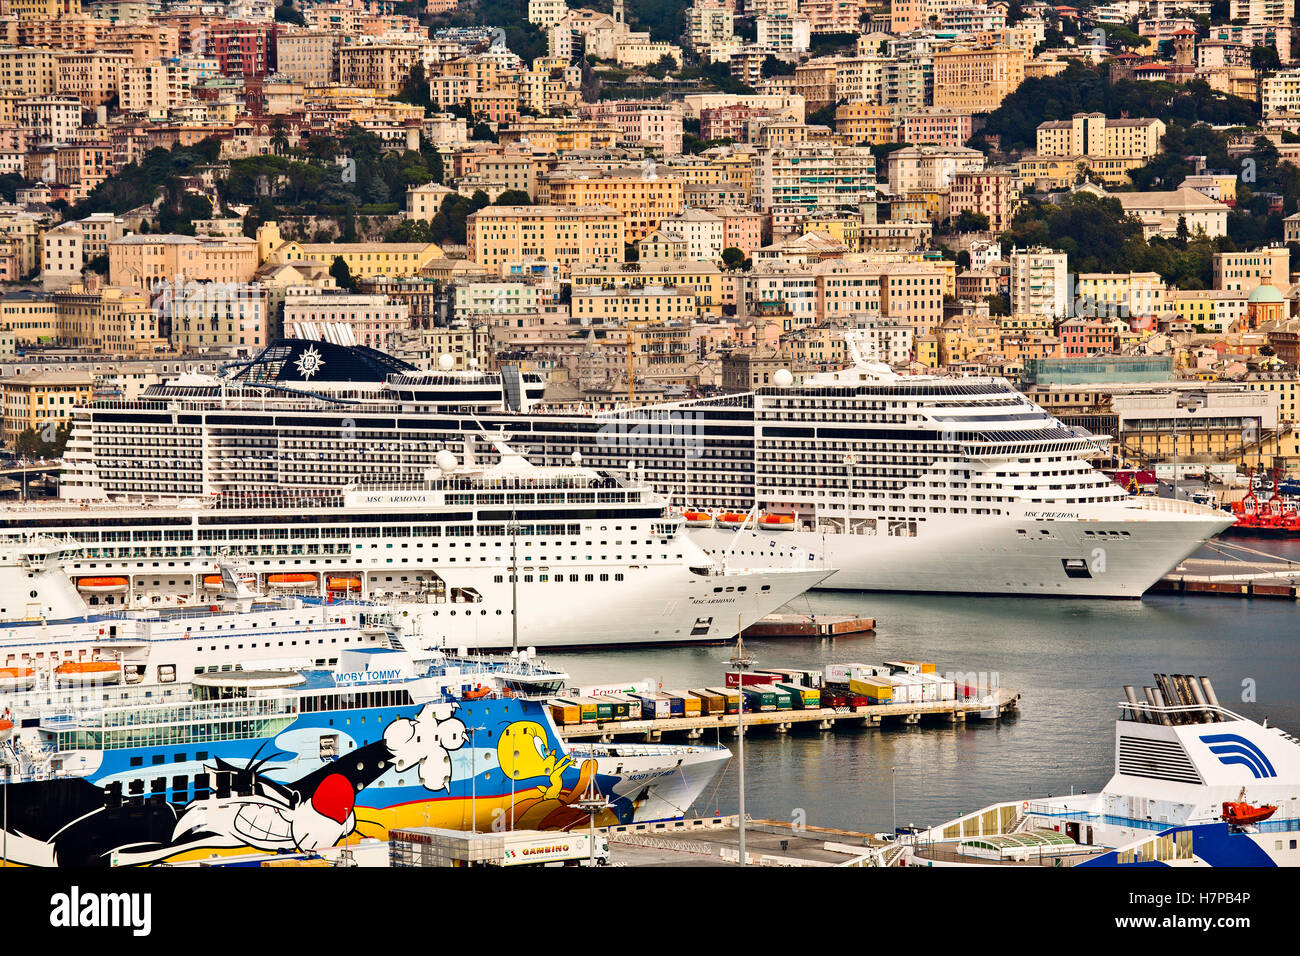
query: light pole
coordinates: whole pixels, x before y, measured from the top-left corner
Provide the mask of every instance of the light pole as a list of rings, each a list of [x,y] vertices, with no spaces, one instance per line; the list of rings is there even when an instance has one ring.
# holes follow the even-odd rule
[[[896,767],[891,767],[891,797],[894,840],[896,840],[898,835],[896,809]]]
[[[466,727],[470,735],[471,753],[471,833],[477,833],[476,822],[476,745],[474,737],[475,732],[485,730],[485,726]]]
[[[1178,437],[1178,425],[1177,410],[1182,409],[1187,411],[1189,415],[1193,414],[1206,402],[1206,396],[1202,393],[1191,393],[1185,396],[1177,396],[1175,402],[1175,412],[1173,420],[1173,442],[1174,466],[1173,499],[1178,501],[1179,487],[1179,463],[1177,447]]]
[[[745,687],[744,672],[757,661],[746,655],[743,644],[743,629],[741,616],[738,612],[738,628],[736,650],[729,663],[738,671],[738,724],[737,728],[738,740],[738,835],[739,865],[743,867],[746,863],[746,849],[745,845],[746,827],[745,803],[744,752],[744,693]]]
[[[596,789],[596,774],[593,770],[588,787],[581,798],[574,804],[577,808],[587,813],[589,817],[589,866],[595,867],[595,845],[594,822],[595,816],[603,809],[609,806],[607,799]],[[591,748],[589,759],[594,763],[594,744]]]

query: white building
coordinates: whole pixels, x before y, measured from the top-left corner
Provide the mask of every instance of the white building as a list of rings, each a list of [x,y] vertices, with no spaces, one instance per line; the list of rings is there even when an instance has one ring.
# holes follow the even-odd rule
[[[912,191],[934,191],[947,188],[950,184],[954,173],[968,171],[977,172],[984,169],[986,159],[981,151],[965,147],[915,146],[892,151],[887,157],[889,185],[892,196],[901,197]]]
[[[1055,317],[1065,317],[1069,314],[1070,298],[1070,286],[1067,254],[1040,247],[1011,251],[1010,290],[1010,310],[1012,314],[1025,313]]]
[[[686,242],[686,259],[704,261],[720,260],[724,245],[724,219],[705,210],[688,208],[676,216],[662,220],[661,229],[681,236]]]

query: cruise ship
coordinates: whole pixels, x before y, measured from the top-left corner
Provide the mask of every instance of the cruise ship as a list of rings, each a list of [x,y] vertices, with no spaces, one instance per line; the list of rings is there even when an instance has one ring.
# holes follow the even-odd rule
[[[497,437],[485,440],[494,461],[480,465],[470,437],[462,460],[444,446],[418,479],[310,488],[247,486],[201,497],[135,493],[107,502],[32,503],[0,508],[0,534],[66,535],[83,546],[63,565],[92,609],[203,605],[209,587],[219,586],[218,563],[233,561],[250,574],[254,589],[327,602],[353,599],[387,605],[404,646],[412,648],[608,647],[635,643],[668,644],[719,643],[796,597],[831,573],[822,567],[745,569],[742,561],[710,556],[684,534],[682,518],[634,472],[623,478],[570,463],[551,467],[534,466]],[[358,452],[354,460],[386,460],[390,451]]]
[[[544,699],[562,689],[567,678],[525,655],[492,658],[433,655],[428,661],[392,648],[344,650],[336,668],[224,671],[199,675],[183,684],[73,690],[44,688],[7,695],[0,722],[0,778],[6,806],[0,839],[0,865],[94,867],[182,863],[261,853],[311,851],[386,836],[395,827],[431,826],[455,829],[569,829],[589,822],[580,801],[593,790],[605,803],[594,811],[598,825],[681,818],[731,758],[725,746],[585,744],[570,748],[559,735]]]
[[[1280,729],[1253,721],[1221,706],[1207,677],[1159,674],[1141,696],[1129,685],[1115,726],[1114,775],[1099,791],[998,803],[902,838],[913,866],[1045,865],[1050,866],[1300,866],[1300,741]]]
[[[692,528],[686,534],[733,567],[823,568],[827,588],[1088,597],[1137,597],[1232,520],[1225,513],[1189,502],[1131,496],[1087,464],[1102,440],[1063,425],[1000,378],[899,375],[872,359],[850,331],[851,366],[794,383],[787,371],[757,391],[603,412],[546,407],[541,376],[508,365],[497,372],[420,370],[374,350],[321,340],[285,339],[217,376],[185,376],[150,389],[137,402],[98,401],[76,412],[60,494],[85,501],[164,495],[233,501],[234,496],[334,492],[358,482],[421,482],[441,452],[468,442],[479,456],[495,454],[485,435],[507,432],[512,447],[538,467],[563,467],[578,453],[585,466],[619,473],[629,468],[679,509],[736,510],[789,517],[779,532],[755,523],[744,529]],[[320,554],[325,542],[304,543]]]

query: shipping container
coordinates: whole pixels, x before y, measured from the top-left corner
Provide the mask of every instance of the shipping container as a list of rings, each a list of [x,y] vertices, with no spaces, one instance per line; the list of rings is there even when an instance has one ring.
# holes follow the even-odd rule
[[[598,695],[593,698],[600,704],[608,703],[610,709],[611,719],[617,721],[630,720],[629,709],[627,702],[611,695]]]
[[[883,662],[891,669],[892,674],[910,674],[914,675],[922,672],[922,662],[895,660]]]
[[[874,703],[870,698],[864,695],[850,694],[847,699],[848,706],[855,708],[870,706]]]
[[[584,721],[588,720],[587,714],[594,708],[595,717],[589,718],[600,722],[611,720],[613,716],[613,710],[612,701],[607,699],[587,697],[580,697],[575,700],[584,707]]]
[[[790,682],[807,688],[820,689],[824,683],[824,676],[822,671],[801,669],[795,669],[790,671],[791,677]]]
[[[725,700],[725,714],[735,714],[739,712],[740,698],[738,691],[734,688],[723,688],[709,687],[704,690],[712,694],[720,696]]]
[[[850,684],[850,690],[852,694],[864,696],[873,704],[885,704],[895,702],[894,685],[888,678],[871,677],[860,680],[853,680]]]
[[[563,699],[556,698],[548,701],[548,706],[556,725],[563,726],[581,723],[581,709],[577,704]]]
[[[794,704],[793,695],[788,691],[782,688],[777,684],[771,684],[770,687],[774,697],[777,711],[787,711],[795,709]]]
[[[755,685],[742,688],[744,699],[744,707],[746,712],[760,712],[775,711],[777,707],[776,696],[772,685]]]
[[[819,709],[821,705],[820,700],[820,690],[798,685],[785,683],[776,685],[791,694],[795,709]]]
[[[669,691],[665,694],[670,698],[673,716],[697,717],[701,715],[700,699],[684,691]]]
[[[744,672],[744,683],[746,686],[758,684],[769,684],[773,678],[769,675],[750,671]],[[725,671],[725,685],[728,687],[736,687],[740,686],[740,672],[736,671]]]
[[[877,665],[855,664],[851,666],[850,679],[869,679],[877,677],[888,677],[891,673],[891,668],[886,665]]]
[[[848,696],[836,690],[823,687],[821,690],[821,707],[831,707],[831,708],[848,706]]]
[[[638,699],[641,705],[641,719],[648,720],[667,719],[670,715],[670,702],[666,699],[662,699],[657,692],[653,694],[639,695],[631,695]]]
[[[688,692],[701,699],[701,715],[709,715],[722,714],[726,713],[727,700],[725,695],[704,689],[693,689]]]
[[[642,707],[640,698],[629,693],[619,692],[605,695],[616,701],[619,700],[623,701],[627,704],[628,712],[627,720],[638,720],[642,719]]]
[[[848,664],[831,664],[826,667],[825,674],[825,682],[838,685],[847,685],[850,679],[852,668],[856,665]]]
[[[915,665],[918,669],[914,671],[909,671],[909,673],[936,674],[936,667],[934,663],[922,661],[902,660],[895,663],[910,667]]]
[[[598,710],[596,702],[589,698],[576,697],[570,698],[557,699],[559,703],[577,706],[580,710],[579,722],[593,722],[597,720],[598,714]]]

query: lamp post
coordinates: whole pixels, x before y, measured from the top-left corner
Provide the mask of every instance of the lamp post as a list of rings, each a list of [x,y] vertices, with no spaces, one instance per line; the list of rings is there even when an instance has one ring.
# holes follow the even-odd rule
[[[600,794],[596,787],[596,775],[594,769],[587,789],[579,800],[573,805],[589,815],[589,866],[595,866],[595,845],[594,822],[595,816],[610,805],[606,797]],[[590,751],[590,758],[594,762],[594,744]]]
[[[745,803],[744,752],[744,687],[744,672],[757,661],[747,656],[743,644],[743,629],[741,615],[738,613],[738,628],[736,648],[730,663],[738,672],[738,723],[737,727],[738,743],[738,837],[739,865],[743,867],[746,862],[746,849],[745,845],[746,829]]]
[[[466,727],[470,735],[471,753],[471,833],[477,833],[476,808],[476,745],[474,735],[477,731],[486,730],[485,726]]]

